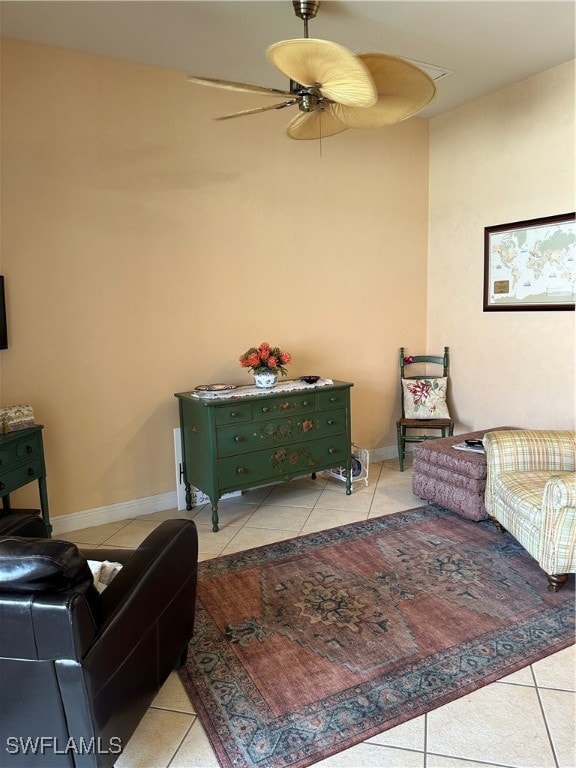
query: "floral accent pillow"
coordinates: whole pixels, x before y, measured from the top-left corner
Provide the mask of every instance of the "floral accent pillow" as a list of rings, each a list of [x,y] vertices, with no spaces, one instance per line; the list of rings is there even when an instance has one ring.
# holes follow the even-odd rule
[[[428,379],[402,379],[405,418],[424,419],[450,418],[446,401],[447,377],[440,377]]]

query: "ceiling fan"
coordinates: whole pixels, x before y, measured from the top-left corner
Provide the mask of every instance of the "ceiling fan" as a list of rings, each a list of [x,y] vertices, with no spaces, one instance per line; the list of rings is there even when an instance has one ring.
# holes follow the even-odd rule
[[[379,127],[398,122],[412,116],[421,110],[434,98],[436,90],[433,80],[419,68],[401,58],[379,53],[354,54],[337,43],[308,37],[308,21],[316,16],[320,4],[319,0],[292,0],[295,13],[304,23],[304,38],[281,41],[267,48],[267,59],[290,80],[289,90],[285,90],[213,78],[190,75],[187,79],[193,83],[237,91],[284,97],[280,103],[248,109],[215,118],[224,120],[297,105],[299,112],[288,124],[286,131],[290,138],[300,140],[319,139],[339,133],[349,128],[364,128]]]

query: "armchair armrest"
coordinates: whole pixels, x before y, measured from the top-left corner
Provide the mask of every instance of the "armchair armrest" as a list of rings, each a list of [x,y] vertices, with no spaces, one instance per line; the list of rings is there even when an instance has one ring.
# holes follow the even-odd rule
[[[198,541],[195,524],[186,519],[176,519],[164,522],[148,535],[144,541],[134,550],[111,548],[88,549],[84,547],[80,550],[87,560],[109,561],[122,563],[123,567],[110,584],[100,595],[102,624],[101,630],[105,632],[105,625],[113,621],[116,613],[126,609],[125,604],[129,601],[132,605],[141,602],[146,614],[154,613],[151,603],[155,598],[153,582],[157,579],[158,561],[160,554],[163,562],[170,561],[170,568],[162,574],[163,594],[174,594],[189,577],[197,572]]]
[[[138,646],[156,642],[160,634],[165,645],[174,644],[174,662],[193,632],[197,571],[198,545],[196,525],[186,518],[164,522],[149,535],[135,551],[115,549],[81,550],[86,559],[108,560],[122,562],[123,567],[110,584],[100,595],[102,620],[97,637],[84,659],[85,667],[92,670],[95,678],[101,680],[113,677],[118,667]]]
[[[544,501],[543,505],[545,513],[563,508],[576,508],[576,472],[571,475],[564,475],[560,476],[554,475],[547,482],[544,493]]]
[[[544,492],[542,509],[543,517],[540,535],[540,549],[548,557],[547,567],[554,573],[558,572],[558,568],[563,572],[573,572],[576,564],[574,561],[575,555],[574,543],[576,539],[576,473],[570,473],[559,476],[553,476],[547,481]]]

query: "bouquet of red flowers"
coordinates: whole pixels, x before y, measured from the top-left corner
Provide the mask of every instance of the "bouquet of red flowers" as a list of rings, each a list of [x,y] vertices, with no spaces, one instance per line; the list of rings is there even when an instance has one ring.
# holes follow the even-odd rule
[[[283,351],[278,347],[272,347],[267,342],[263,342],[257,347],[251,347],[245,353],[240,356],[239,360],[242,367],[251,369],[255,373],[261,373],[266,371],[270,371],[274,373],[280,373],[284,376],[288,374],[285,366],[291,362],[291,357],[290,353]]]

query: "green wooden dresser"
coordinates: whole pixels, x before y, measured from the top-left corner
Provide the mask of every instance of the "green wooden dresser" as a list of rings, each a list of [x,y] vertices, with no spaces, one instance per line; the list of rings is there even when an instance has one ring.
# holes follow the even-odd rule
[[[187,509],[192,507],[191,485],[203,491],[211,499],[213,531],[218,531],[218,502],[222,494],[282,481],[338,466],[347,468],[346,494],[351,494],[351,450],[350,383],[335,381],[330,384],[283,391],[281,386],[290,387],[289,381],[279,387],[252,394],[254,388],[240,388],[223,397],[207,398],[192,392],[176,393],[179,404],[183,464]]]
[[[35,480],[38,481],[40,503],[42,515],[49,532],[52,530],[49,517],[45,464],[42,435],[43,425],[35,425],[34,426],[0,435],[0,495],[4,509],[10,509],[10,493]]]

